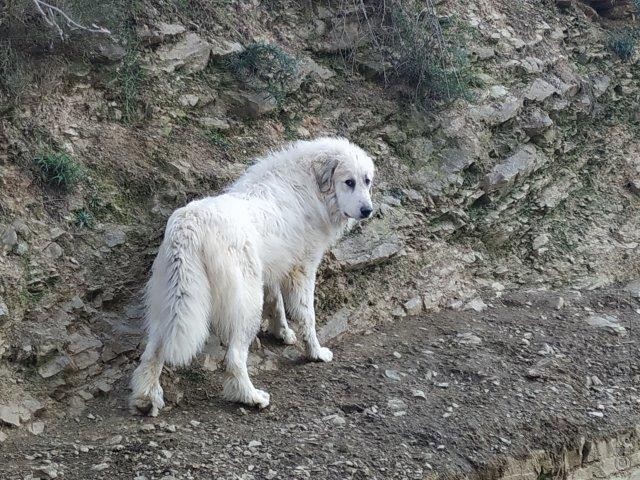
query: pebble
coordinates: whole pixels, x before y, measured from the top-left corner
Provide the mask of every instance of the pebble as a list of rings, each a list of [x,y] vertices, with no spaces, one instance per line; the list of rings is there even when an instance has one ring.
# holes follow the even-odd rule
[[[150,432],[155,430],[155,425],[151,423],[146,423],[142,425],[141,425],[139,429],[142,432]]]
[[[52,465],[46,465],[44,466],[38,467],[36,470],[45,474],[48,478],[53,479],[57,478],[58,477],[58,473],[54,466]]]
[[[466,345],[479,345],[482,343],[482,339],[470,332],[465,333],[457,334],[457,340],[456,340],[459,344]]]
[[[591,411],[587,413],[593,417],[599,418],[603,418],[604,417],[604,413],[601,411]]]
[[[248,448],[255,448],[261,446],[262,446],[262,444],[261,442],[256,440],[249,441]]]
[[[191,420],[190,423],[193,427],[197,427],[202,424],[200,423],[202,422],[195,420]]]
[[[388,400],[387,404],[390,409],[396,411],[402,411],[406,409],[407,408],[407,404],[401,399],[397,398],[392,398]]]
[[[399,359],[401,358],[401,354],[399,352],[395,351],[394,350],[393,355],[394,357]]]
[[[400,375],[397,371],[390,369],[386,369],[384,373],[386,377],[392,380],[396,381],[400,381],[401,379]]]
[[[92,466],[92,470],[97,471],[101,471],[105,470],[109,468],[109,464],[105,462],[103,462]]]
[[[335,414],[324,417],[323,420],[328,421],[337,426],[343,426],[346,424],[346,420],[341,416],[338,414]]]
[[[436,383],[435,386],[439,388],[445,388],[443,389],[449,388],[449,385],[451,385],[447,382],[439,382],[441,383]]]
[[[426,400],[427,398],[425,393],[424,392],[424,391],[417,389],[412,389],[411,392],[413,397],[417,397],[422,398]]]

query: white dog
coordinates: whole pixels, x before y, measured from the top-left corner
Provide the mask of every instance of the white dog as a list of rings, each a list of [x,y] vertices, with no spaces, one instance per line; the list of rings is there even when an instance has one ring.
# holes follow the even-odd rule
[[[333,353],[319,344],[315,328],[314,293],[316,271],[325,251],[343,232],[349,222],[369,217],[372,212],[371,189],[374,173],[374,161],[361,149],[343,138],[320,138],[312,141],[299,141],[280,151],[262,158],[222,195],[192,202],[171,214],[146,290],[146,326],[149,337],[145,351],[131,381],[132,394],[130,405],[132,411],[155,416],[164,405],[162,388],[159,381],[164,362],[179,366],[188,364],[207,340],[210,325],[226,347],[226,377],[222,394],[225,399],[263,408],[269,405],[270,395],[254,387],[249,377],[246,365],[249,347],[260,328],[263,305],[269,317],[269,331],[287,344],[295,343],[297,337],[287,324],[284,310],[300,324],[310,360],[330,362]]]

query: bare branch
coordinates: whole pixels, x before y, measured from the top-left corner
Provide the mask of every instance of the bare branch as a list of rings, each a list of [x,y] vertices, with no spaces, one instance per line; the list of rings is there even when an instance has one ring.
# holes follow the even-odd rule
[[[61,9],[42,0],[33,0],[34,5],[46,23],[48,25],[56,29],[61,38],[64,39],[64,31],[57,21],[56,16],[57,15],[63,18],[68,28],[72,30],[77,29],[92,33],[107,34],[112,34],[108,29],[93,24],[89,27],[80,24],[72,19]]]

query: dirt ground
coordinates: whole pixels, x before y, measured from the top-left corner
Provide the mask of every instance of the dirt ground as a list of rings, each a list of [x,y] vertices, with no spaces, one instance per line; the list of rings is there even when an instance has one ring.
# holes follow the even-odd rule
[[[124,381],[106,397],[92,399],[80,418],[44,418],[46,429],[40,436],[13,430],[0,448],[0,478],[149,479],[398,478],[469,476],[497,478],[504,457],[523,457],[536,448],[554,451],[576,442],[579,437],[601,438],[633,428],[640,418],[640,396],[637,389],[640,373],[639,302],[620,289],[590,292],[516,292],[491,301],[486,311],[449,311],[391,321],[363,334],[347,334],[333,342],[334,360],[331,364],[306,363],[267,338],[262,344],[279,353],[274,371],[253,375],[255,385],[271,392],[272,405],[264,411],[244,409],[220,400],[222,375],[193,368],[176,373],[184,397],[180,405],[162,411],[158,418],[131,417],[125,408],[126,385]],[[595,314],[615,315],[625,332],[589,325],[585,319]]]

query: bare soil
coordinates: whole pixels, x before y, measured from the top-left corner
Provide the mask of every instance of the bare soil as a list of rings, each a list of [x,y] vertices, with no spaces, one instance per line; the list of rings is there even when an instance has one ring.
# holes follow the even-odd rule
[[[92,399],[80,418],[44,418],[47,428],[39,437],[22,430],[13,432],[0,448],[0,479],[59,477],[67,479],[112,478],[249,478],[424,478],[429,476],[497,478],[507,457],[526,457],[531,450],[543,449],[554,452],[576,444],[579,437],[604,438],[633,428],[640,418],[640,398],[637,387],[640,374],[639,303],[622,290],[611,289],[592,292],[515,292],[493,300],[485,312],[448,311],[397,320],[359,334],[348,333],[333,343],[334,361],[329,364],[306,363],[289,349],[263,337],[263,347],[275,352],[276,370],[253,375],[254,383],[270,392],[273,404],[264,411],[244,409],[220,399],[222,375],[193,368],[171,373],[184,395],[182,402],[163,411],[157,419],[133,417],[125,410],[126,384],[124,380],[106,397]],[[587,324],[585,319],[594,313],[616,315],[627,334],[621,335]]]

